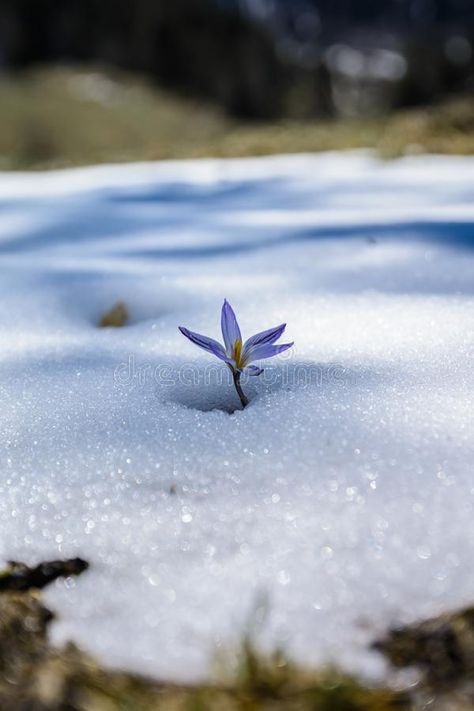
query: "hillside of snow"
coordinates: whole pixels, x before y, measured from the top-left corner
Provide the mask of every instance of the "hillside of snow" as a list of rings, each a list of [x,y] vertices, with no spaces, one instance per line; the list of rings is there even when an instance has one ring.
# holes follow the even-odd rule
[[[109,663],[163,677],[191,679],[208,674],[217,649],[237,643],[265,595],[268,609],[258,637],[268,649],[278,645],[305,662],[334,661],[370,675],[384,672],[380,658],[366,647],[387,626],[474,601],[474,158],[415,157],[384,164],[362,153],[223,161],[214,160],[100,167],[50,173],[0,174],[0,558],[30,561],[80,555],[91,562],[91,571],[76,581],[57,582],[46,597],[60,615],[56,639],[71,638]],[[265,375],[244,384],[252,403],[241,412],[224,365],[181,337],[179,324],[220,340],[219,315],[224,296],[232,303],[246,336],[285,321],[294,349],[266,363]],[[99,317],[120,299],[130,309],[130,324],[120,329],[97,329]]]

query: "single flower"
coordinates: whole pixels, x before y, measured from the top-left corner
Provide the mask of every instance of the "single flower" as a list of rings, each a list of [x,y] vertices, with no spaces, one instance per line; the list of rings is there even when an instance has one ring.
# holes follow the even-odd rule
[[[221,326],[224,346],[214,339],[191,331],[184,327],[179,327],[180,332],[199,347],[211,353],[226,363],[232,372],[235,386],[243,407],[248,404],[248,400],[242,390],[240,383],[241,373],[252,376],[259,376],[264,370],[251,363],[272,357],[287,350],[293,346],[293,342],[276,345],[275,343],[285,331],[286,323],[259,333],[249,338],[243,343],[240,329],[234,312],[230,304],[224,299],[221,315]]]

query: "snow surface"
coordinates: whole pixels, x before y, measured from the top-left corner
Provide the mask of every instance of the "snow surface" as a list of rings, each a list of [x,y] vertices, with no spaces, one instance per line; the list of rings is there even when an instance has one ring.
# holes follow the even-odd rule
[[[60,616],[55,639],[73,638],[109,663],[167,677],[191,679],[208,674],[216,648],[233,645],[245,630],[265,594],[269,610],[261,631],[262,645],[282,645],[296,658],[310,662],[334,660],[370,675],[383,672],[382,662],[366,645],[390,623],[410,620],[474,600],[474,407],[474,159],[418,156],[384,164],[362,153],[223,161],[205,161],[99,167],[43,174],[0,174],[0,437],[0,556],[34,562],[50,557],[82,555],[93,563],[91,571],[76,581],[58,582],[46,595]],[[246,411],[228,412],[237,401],[222,365],[179,335],[178,324],[218,338],[219,312],[224,296],[234,305],[246,335],[285,321],[295,349],[270,363],[264,379],[245,385],[253,400]],[[121,298],[131,310],[131,325],[114,331],[96,328],[98,317]]]

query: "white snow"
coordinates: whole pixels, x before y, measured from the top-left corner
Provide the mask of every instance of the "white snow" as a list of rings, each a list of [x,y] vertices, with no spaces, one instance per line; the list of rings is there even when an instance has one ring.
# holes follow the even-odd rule
[[[348,668],[370,674],[383,673],[382,660],[366,646],[384,627],[474,601],[474,494],[474,158],[415,157],[382,164],[363,152],[229,161],[205,161],[98,167],[53,173],[0,175],[0,525],[0,557],[34,562],[52,557],[81,555],[92,562],[91,571],[76,581],[58,582],[46,595],[60,615],[54,638],[72,638],[109,663],[165,677],[192,679],[209,673],[215,650],[237,642],[262,595],[268,596],[268,618],[261,631],[262,645],[283,645],[293,656],[307,662],[337,661]],[[219,338],[219,312],[224,296],[234,305],[246,336],[284,321],[295,349],[268,363],[266,376],[245,386],[254,399],[246,411],[227,412],[237,402],[223,365],[189,343],[177,330],[178,324]],[[128,328],[98,330],[97,319],[120,298],[128,304],[132,319]]]

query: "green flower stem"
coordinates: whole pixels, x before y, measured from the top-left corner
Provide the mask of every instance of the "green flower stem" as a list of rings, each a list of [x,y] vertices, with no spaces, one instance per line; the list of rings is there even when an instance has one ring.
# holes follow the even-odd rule
[[[243,391],[240,383],[241,373],[237,371],[233,371],[233,379],[236,390],[242,405],[243,410],[249,403],[249,401]]]

